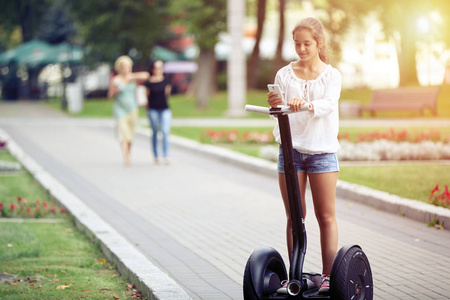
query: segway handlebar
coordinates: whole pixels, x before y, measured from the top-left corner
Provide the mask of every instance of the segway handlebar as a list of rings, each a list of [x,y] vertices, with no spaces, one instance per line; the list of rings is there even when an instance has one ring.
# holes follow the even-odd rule
[[[269,115],[280,115],[280,114],[284,115],[293,113],[297,113],[295,111],[291,110],[291,108],[290,107],[286,105],[279,108],[275,108],[259,106],[251,105],[246,105],[245,108],[246,111]],[[300,111],[308,111],[312,109],[312,108],[311,104],[306,103],[308,104],[304,104],[301,108]]]

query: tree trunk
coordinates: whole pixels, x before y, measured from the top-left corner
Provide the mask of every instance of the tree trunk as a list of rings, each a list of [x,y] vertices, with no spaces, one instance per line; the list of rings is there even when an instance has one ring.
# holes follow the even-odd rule
[[[199,65],[196,76],[197,81],[196,84],[196,107],[199,109],[204,109],[208,107],[210,96],[212,91],[215,90],[212,85],[215,85],[214,77],[214,65],[215,59],[214,54],[214,50],[208,49],[200,49],[199,60]]]
[[[275,57],[275,71],[279,70],[284,64],[283,57],[282,58],[283,47],[285,28],[285,12],[286,0],[279,0],[279,25],[278,40]]]
[[[258,0],[257,3],[258,7],[257,8],[258,13],[257,18],[257,30],[255,44],[248,64],[247,75],[247,88],[251,89],[256,87],[258,68],[260,60],[260,53],[259,48],[262,35],[265,18],[266,10],[266,0]]]
[[[402,49],[397,49],[399,66],[400,80],[400,86],[410,86],[419,85],[418,81],[416,65],[416,48],[415,44],[414,31],[406,29],[401,32],[401,39],[400,48]]]
[[[21,1],[23,0],[15,0],[16,8],[17,11],[19,15],[19,20],[22,33],[22,39],[24,43],[31,40],[33,37],[33,27],[32,29],[33,23],[33,18],[32,20],[33,15],[31,9],[32,11],[32,6],[29,0]]]

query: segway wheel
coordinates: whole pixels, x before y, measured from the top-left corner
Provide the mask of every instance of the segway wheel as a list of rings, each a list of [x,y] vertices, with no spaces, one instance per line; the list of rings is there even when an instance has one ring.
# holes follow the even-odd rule
[[[243,292],[245,300],[268,299],[271,295],[275,294],[280,285],[281,281],[287,279],[287,275],[285,266],[281,256],[276,250],[270,247],[256,248],[248,260],[245,269],[243,283]]]
[[[332,300],[373,300],[373,282],[371,268],[367,257],[360,247],[356,245],[352,245],[341,248],[334,259],[331,272],[330,292]]]

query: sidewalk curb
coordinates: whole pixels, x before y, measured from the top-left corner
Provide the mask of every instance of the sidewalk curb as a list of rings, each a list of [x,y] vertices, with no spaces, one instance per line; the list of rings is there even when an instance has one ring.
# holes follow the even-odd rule
[[[445,208],[436,206],[410,199],[402,198],[398,196],[381,191],[358,185],[338,180],[336,195],[354,201],[394,214],[399,214],[403,216],[414,220],[426,224],[436,219],[441,223],[447,224],[446,230],[450,230],[450,210]],[[207,145],[188,139],[171,135],[171,143],[179,147],[182,147],[187,150],[207,155],[235,165],[272,176],[277,176],[277,168],[276,163],[232,151],[227,149],[212,145]],[[149,130],[144,130],[140,128],[137,133],[149,136]]]
[[[98,243],[106,257],[117,266],[119,273],[135,284],[136,288],[143,293],[146,298],[154,300],[178,300],[191,299],[185,291],[167,274],[163,272],[155,266],[140,252],[76,196],[67,189],[60,183],[41,166],[24,152],[11,138],[7,133],[0,129],[0,137],[7,141],[9,150],[46,190],[47,189],[51,196],[58,200],[74,218],[77,229],[84,233],[90,239]]]

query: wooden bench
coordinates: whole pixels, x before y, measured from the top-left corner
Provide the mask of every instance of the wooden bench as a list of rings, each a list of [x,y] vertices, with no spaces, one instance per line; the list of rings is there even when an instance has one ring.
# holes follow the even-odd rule
[[[437,113],[437,101],[440,89],[439,87],[401,87],[401,88],[385,90],[377,90],[373,92],[371,103],[367,106],[361,107],[360,112],[360,117],[363,111],[368,111],[373,117],[377,111],[419,111],[423,116],[425,109],[430,109],[435,116]]]

